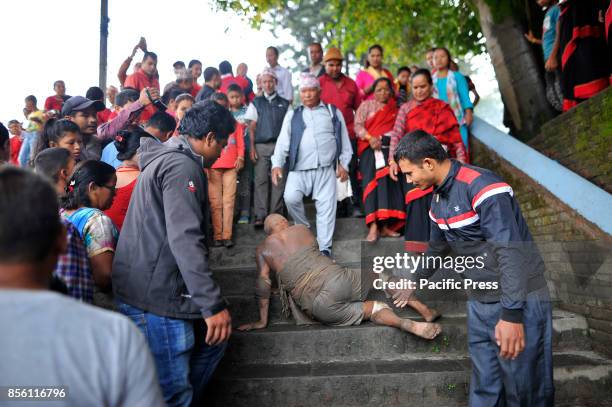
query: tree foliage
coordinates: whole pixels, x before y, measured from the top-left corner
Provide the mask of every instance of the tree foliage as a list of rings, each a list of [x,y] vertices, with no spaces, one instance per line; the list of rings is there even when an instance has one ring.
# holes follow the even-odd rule
[[[340,47],[344,53],[359,58],[363,57],[370,45],[377,43],[385,47],[385,63],[392,65],[423,61],[424,52],[432,46],[447,46],[455,56],[463,56],[469,53],[479,54],[485,51],[483,38],[480,28],[478,17],[469,3],[463,0],[380,0],[374,1],[352,0],[296,0],[292,1],[280,0],[216,0],[217,5],[222,9],[235,11],[247,17],[255,27],[265,23],[288,29],[303,47],[313,40]],[[302,54],[302,50],[294,50],[299,58]]]

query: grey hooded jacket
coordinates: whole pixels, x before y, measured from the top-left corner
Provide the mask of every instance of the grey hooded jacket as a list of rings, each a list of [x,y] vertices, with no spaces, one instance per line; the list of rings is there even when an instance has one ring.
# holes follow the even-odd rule
[[[176,147],[169,147],[152,138],[142,138],[139,157],[141,172],[134,190],[118,243],[113,263],[112,280],[114,293],[118,300],[149,312],[170,318],[187,319],[207,318],[225,309],[226,305],[208,267],[208,250],[206,240],[206,224],[208,203],[207,182],[202,166],[202,157],[195,154],[186,139],[181,135],[174,143]]]

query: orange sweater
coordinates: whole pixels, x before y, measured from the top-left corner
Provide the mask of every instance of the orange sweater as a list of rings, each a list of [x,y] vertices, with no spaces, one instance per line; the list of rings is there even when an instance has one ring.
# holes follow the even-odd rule
[[[238,157],[244,157],[245,148],[244,141],[244,125],[238,122],[236,122],[235,132],[230,135],[226,146],[222,151],[221,155],[215,162],[212,167],[214,169],[230,169],[235,167],[235,163]]]

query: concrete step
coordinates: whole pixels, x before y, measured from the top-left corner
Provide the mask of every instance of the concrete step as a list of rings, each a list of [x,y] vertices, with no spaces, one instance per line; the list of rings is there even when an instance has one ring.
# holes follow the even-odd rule
[[[343,362],[363,362],[419,354],[425,357],[463,355],[467,354],[467,329],[465,315],[462,308],[455,308],[455,312],[449,311],[438,322],[443,326],[443,333],[432,341],[422,339],[394,328],[381,326],[366,322],[358,326],[344,327],[333,327],[320,325],[298,326],[291,321],[274,321],[266,329],[248,332],[234,331],[223,363],[236,364],[246,363],[253,364],[281,364]],[[590,343],[587,334],[587,324],[585,318],[565,311],[555,310],[553,315],[554,347],[558,350],[566,349],[583,350],[590,349]],[[413,311],[400,311],[402,317],[423,321]]]
[[[230,365],[225,364],[219,368],[212,383],[210,397],[212,406],[260,406],[273,407],[277,406],[308,407],[328,406],[341,407],[372,406],[378,407],[395,406],[467,406],[470,371],[470,360],[466,357],[425,357],[420,355],[412,358],[352,362]],[[554,369],[557,405],[576,406],[596,406],[610,405],[609,390],[612,385],[612,363],[592,352],[557,352],[554,356]]]

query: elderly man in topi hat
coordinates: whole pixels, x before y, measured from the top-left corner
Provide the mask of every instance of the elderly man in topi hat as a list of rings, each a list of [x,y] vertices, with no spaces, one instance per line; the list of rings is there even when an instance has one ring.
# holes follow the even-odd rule
[[[270,213],[283,213],[283,206],[284,178],[273,185],[270,182],[270,172],[272,165],[271,159],[281,128],[285,115],[290,106],[290,102],[277,94],[277,77],[274,70],[267,68],[259,75],[262,86],[263,94],[255,97],[245,113],[244,119],[250,122],[249,126],[250,142],[250,158],[254,164],[254,226],[263,227],[264,220]]]
[[[335,226],[336,210],[336,176],[345,182],[348,178],[348,168],[353,152],[342,112],[333,105],[324,104],[320,97],[321,90],[318,79],[312,74],[302,73],[299,89],[302,105],[293,111],[289,111],[285,117],[272,159],[272,183],[278,184],[283,176],[283,168],[288,159],[288,170],[284,198],[289,214],[297,224],[309,225],[304,209],[303,200],[304,196],[311,196],[315,202],[316,210],[317,238],[319,249],[323,254],[331,256],[332,240]]]
[[[353,151],[357,151],[357,140],[354,128],[354,119],[355,113],[362,101],[358,88],[354,80],[342,73],[343,60],[343,56],[340,50],[332,47],[327,50],[324,57],[325,74],[319,78],[321,89],[321,100],[325,103],[334,105],[341,111],[346,123],[347,128]],[[361,184],[357,178],[358,163],[356,153],[349,164],[349,172],[353,196],[344,202],[340,211],[346,216],[363,217],[361,194]]]

